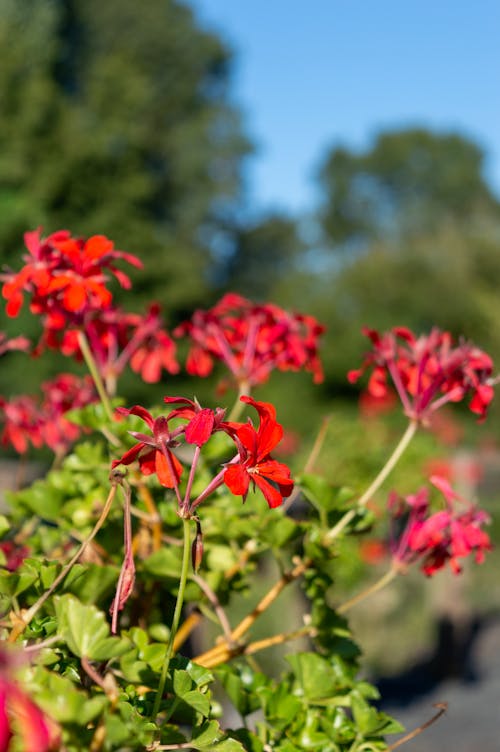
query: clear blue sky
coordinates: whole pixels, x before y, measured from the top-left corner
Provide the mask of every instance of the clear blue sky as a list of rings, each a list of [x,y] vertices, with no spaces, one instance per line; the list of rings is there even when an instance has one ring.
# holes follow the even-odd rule
[[[295,211],[309,208],[315,200],[313,175],[328,145],[340,143],[362,148],[379,129],[418,125],[444,130],[458,130],[478,141],[488,151],[487,176],[500,194],[500,0],[307,0],[187,0],[205,26],[220,32],[236,53],[233,96],[243,109],[247,130],[259,149],[250,162],[248,172],[249,198],[253,207],[279,207]]]

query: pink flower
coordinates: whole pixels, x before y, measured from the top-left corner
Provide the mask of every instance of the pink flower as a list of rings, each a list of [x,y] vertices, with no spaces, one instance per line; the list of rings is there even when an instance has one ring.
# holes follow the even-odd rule
[[[428,424],[430,415],[441,406],[449,402],[458,402],[470,396],[469,409],[479,416],[480,421],[485,419],[488,407],[493,397],[492,375],[493,365],[491,357],[471,343],[464,342],[454,345],[451,335],[434,328],[429,335],[417,338],[410,330],[403,327],[396,327],[381,335],[375,330],[364,328],[363,332],[372,341],[372,350],[366,354],[361,369],[349,371],[348,378],[351,383],[355,383],[367,369],[371,371],[367,389],[372,398],[384,400],[393,386],[398,394],[407,416],[424,424]]]
[[[473,553],[476,563],[483,563],[485,552],[491,550],[491,541],[481,526],[490,522],[489,515],[484,511],[465,501],[455,492],[445,478],[435,475],[430,478],[431,483],[443,494],[447,508],[431,514],[428,488],[423,487],[415,494],[400,500],[394,493],[389,497],[389,505],[395,519],[407,511],[408,515],[404,528],[398,539],[393,541],[393,560],[400,565],[405,565],[417,562],[424,573],[429,576],[434,574],[448,563],[455,574],[461,571],[460,559],[466,558]],[[457,509],[457,501],[461,507]]]
[[[256,304],[234,293],[228,293],[214,307],[206,311],[197,310],[191,320],[179,326],[174,332],[174,336],[188,336],[191,341],[186,367],[190,374],[205,377],[211,373],[215,360],[221,360],[228,368],[237,384],[248,386],[264,383],[273,369],[298,371],[304,369],[313,373],[314,380],[317,384],[324,379],[318,355],[318,338],[325,330],[314,317],[290,313],[273,304]]]
[[[8,337],[4,332],[0,332],[0,355],[2,355],[9,351],[17,350],[26,351],[30,348],[30,343],[28,339],[22,336],[17,337],[10,339]]]

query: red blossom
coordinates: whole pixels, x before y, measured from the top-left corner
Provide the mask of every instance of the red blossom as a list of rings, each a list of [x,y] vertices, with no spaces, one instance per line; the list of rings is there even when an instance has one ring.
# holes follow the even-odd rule
[[[157,383],[161,378],[163,369],[172,374],[178,373],[179,365],[176,359],[176,345],[164,327],[160,313],[160,307],[156,304],[152,304],[145,315],[123,311],[115,306],[110,306],[107,310],[87,312],[84,322],[79,328],[60,328],[47,325],[37,350],[37,355],[46,347],[57,350],[66,356],[81,361],[82,357],[78,335],[79,329],[84,332],[88,341],[99,372],[109,391],[113,394],[116,381],[128,364],[147,383]]]
[[[18,545],[14,540],[7,540],[0,542],[0,550],[3,554],[5,558],[5,567],[8,571],[12,572],[16,571],[30,553],[30,549],[23,545]]]
[[[0,421],[4,423],[0,440],[3,445],[11,445],[18,453],[23,454],[28,450],[30,442],[36,449],[46,446],[57,454],[63,454],[80,436],[81,428],[66,418],[65,414],[70,410],[82,407],[95,401],[96,396],[90,377],[80,378],[72,374],[63,373],[53,380],[42,383],[42,396],[37,398],[25,395],[15,397],[10,400],[0,397]]]
[[[143,265],[135,256],[115,249],[113,242],[103,235],[95,235],[86,240],[72,237],[68,231],[62,230],[54,233],[45,238],[40,238],[42,228],[26,233],[24,239],[29,253],[24,257],[25,265],[19,272],[8,272],[2,275],[4,282],[2,293],[7,302],[7,314],[15,318],[23,304],[24,294],[29,295],[31,312],[44,316],[47,327],[54,329],[63,328],[69,323],[80,324],[88,310],[100,311],[111,305],[112,295],[106,285],[108,278],[107,273],[111,273],[125,289],[130,287],[130,279],[115,266],[115,261],[122,260],[138,268]]]
[[[215,360],[223,361],[238,384],[248,386],[264,383],[273,369],[297,371],[303,369],[312,372],[315,383],[323,381],[323,373],[318,354],[318,338],[325,330],[314,317],[288,312],[273,304],[256,304],[234,293],[228,293],[212,308],[206,311],[197,310],[191,320],[180,325],[174,332],[174,336],[187,336],[191,341],[186,367],[190,374],[205,377],[211,374]]]
[[[293,487],[289,467],[271,458],[270,453],[283,437],[283,428],[276,420],[276,412],[273,404],[257,401],[250,397],[243,396],[241,400],[255,408],[259,414],[260,422],[257,431],[250,421],[244,424],[238,423],[225,423],[227,432],[234,438],[239,452],[237,460],[227,465],[224,476],[224,482],[234,495],[241,495],[245,501],[251,481],[262,492],[270,508],[280,506],[285,498],[292,493]]]
[[[375,330],[364,328],[363,332],[372,342],[372,350],[366,354],[361,369],[349,371],[348,380],[354,384],[366,370],[371,370],[367,389],[373,399],[385,400],[392,387],[396,389],[408,418],[427,424],[432,413],[446,403],[463,401],[467,396],[471,397],[469,409],[484,421],[489,404],[493,398],[492,360],[486,353],[471,343],[462,341],[456,346],[450,334],[435,328],[428,335],[417,337],[407,328],[397,327],[381,335]]]
[[[200,447],[206,443],[214,431],[218,430],[221,428],[225,412],[223,408],[218,408],[214,411],[208,408],[202,408],[197,401],[193,401],[183,397],[165,397],[163,401],[167,404],[178,404],[182,407],[176,408],[169,413],[168,420],[175,418],[179,418],[186,419],[188,422],[184,429],[185,438],[187,443],[196,445]]]
[[[11,675],[16,663],[16,659],[3,650],[0,656],[0,752],[8,752],[14,747],[25,752],[49,752],[60,749],[61,739],[60,727],[43,712],[14,679]],[[15,740],[14,745],[10,743]]]
[[[393,558],[400,565],[406,565],[417,561],[424,574],[431,576],[448,563],[455,574],[462,570],[459,560],[473,554],[477,563],[483,563],[485,552],[491,550],[491,543],[489,537],[481,527],[491,521],[486,512],[463,500],[452,488],[445,478],[435,475],[430,478],[431,483],[443,494],[447,508],[432,514],[430,510],[429,490],[424,486],[417,493],[400,500],[394,493],[390,495],[389,506],[396,518],[407,512],[408,516],[403,530],[397,541],[393,541]]]
[[[145,421],[151,432],[151,436],[135,432],[130,432],[132,436],[140,440],[132,448],[125,452],[121,458],[113,461],[112,469],[120,464],[128,465],[137,460],[141,471],[144,475],[156,474],[161,485],[168,488],[174,488],[178,485],[183,469],[182,465],[170,448],[176,446],[178,442],[169,430],[167,419],[163,415],[155,419],[144,407],[137,405],[129,409],[125,408],[117,408],[117,412],[122,415],[136,415]]]

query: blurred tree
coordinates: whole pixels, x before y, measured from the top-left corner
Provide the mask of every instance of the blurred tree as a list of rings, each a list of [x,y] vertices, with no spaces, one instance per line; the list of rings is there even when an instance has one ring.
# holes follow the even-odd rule
[[[320,255],[326,269],[317,278],[315,308],[329,323],[331,346],[326,348],[328,361],[327,368],[335,383],[345,383],[345,372],[357,362],[365,342],[359,331],[362,325],[384,329],[397,325],[408,325],[420,333],[436,325],[475,340],[500,358],[500,338],[496,323],[500,315],[497,291],[500,278],[500,203],[484,177],[484,153],[475,143],[458,134],[438,134],[420,129],[389,132],[379,135],[371,149],[357,154],[337,147],[327,156],[320,174],[324,197],[320,213],[325,249]]]
[[[306,250],[306,245],[300,234],[297,221],[291,217],[276,213],[272,213],[251,224],[242,225],[233,229],[232,235],[233,249],[226,266],[225,286],[253,299],[262,301],[271,297],[275,294],[282,284],[293,272]]]
[[[493,213],[500,219],[500,204],[483,177],[484,154],[478,145],[461,135],[453,133],[436,133],[422,129],[406,129],[379,134],[371,148],[364,152],[356,153],[340,147],[333,149],[327,156],[320,171],[320,181],[324,194],[320,217],[326,239],[338,248],[359,250],[375,239],[398,245],[412,235],[428,234],[438,228],[444,221],[464,223]]]
[[[159,298],[167,308],[189,310],[207,291],[214,236],[221,221],[225,221],[239,195],[241,158],[250,148],[241,131],[239,116],[228,97],[231,55],[219,38],[199,28],[191,10],[175,0],[149,0],[146,9],[133,0],[0,0],[0,48],[3,62],[0,71],[0,243],[3,259],[17,266],[24,231],[42,224],[47,233],[64,226],[83,235],[106,233],[115,240],[117,246],[142,255],[146,268],[135,290],[144,296]]]

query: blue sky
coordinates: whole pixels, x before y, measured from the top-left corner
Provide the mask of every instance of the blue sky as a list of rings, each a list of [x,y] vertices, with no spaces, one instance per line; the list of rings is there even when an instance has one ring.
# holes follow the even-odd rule
[[[343,143],[361,149],[379,129],[419,125],[444,130],[458,130],[478,141],[488,153],[487,176],[500,195],[500,0],[271,0],[188,0],[203,24],[223,35],[236,54],[233,96],[243,110],[247,129],[258,149],[247,170],[250,204],[256,208],[277,207],[294,211],[306,210],[316,201],[314,174],[328,145]]]

